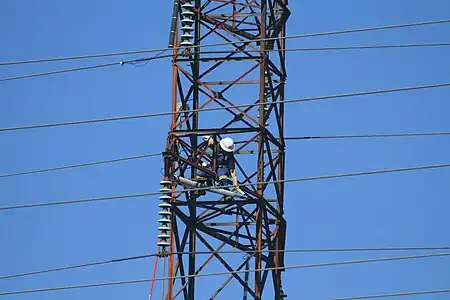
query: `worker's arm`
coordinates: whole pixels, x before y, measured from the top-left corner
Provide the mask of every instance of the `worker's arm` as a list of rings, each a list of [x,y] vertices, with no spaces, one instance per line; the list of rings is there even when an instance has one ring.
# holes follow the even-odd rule
[[[205,142],[206,140],[208,147],[212,147],[213,146],[215,142],[213,137],[211,136],[204,136],[203,138]]]
[[[213,138],[209,138],[208,141],[208,147],[210,147],[214,145],[214,139]]]
[[[236,170],[235,169],[231,169],[230,172],[232,178],[232,182],[234,187],[237,188],[239,187],[238,184],[236,173]]]
[[[233,186],[237,192],[242,193],[240,194],[244,194],[244,193],[239,187],[238,180],[237,182],[236,170],[231,168],[230,173],[232,180]]]

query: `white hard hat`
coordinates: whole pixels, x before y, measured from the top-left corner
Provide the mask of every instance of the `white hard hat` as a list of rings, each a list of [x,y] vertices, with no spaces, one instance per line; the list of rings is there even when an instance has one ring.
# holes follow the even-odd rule
[[[232,139],[227,137],[228,138],[221,139],[219,144],[222,149],[227,152],[233,152],[235,148],[235,147],[234,143]]]

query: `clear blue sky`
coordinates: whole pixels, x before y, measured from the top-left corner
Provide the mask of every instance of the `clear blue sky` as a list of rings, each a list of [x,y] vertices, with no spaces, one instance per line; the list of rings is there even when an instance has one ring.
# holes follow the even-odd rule
[[[288,221],[287,248],[374,247],[405,246],[450,246],[449,226],[450,170],[441,169],[405,173],[287,184],[286,217]],[[0,212],[0,275],[151,252],[156,250],[157,201],[154,197],[128,200]],[[41,58],[160,47],[166,47],[171,13],[171,1],[17,1],[2,1],[0,12],[0,61]],[[124,66],[0,83],[0,127],[4,127],[165,111],[170,110],[170,62],[153,61],[143,68]],[[450,81],[450,48],[418,48],[335,52],[289,53],[287,98],[295,98],[446,82]],[[169,123],[168,117],[101,124],[0,133],[0,173],[4,173],[162,151]],[[449,131],[449,88],[289,105],[286,117],[287,135],[317,135]],[[289,142],[287,178],[299,177],[449,162],[449,139],[445,137],[333,140]],[[287,271],[284,276],[284,286],[291,299],[328,299],[332,297],[420,290],[450,288],[450,262],[448,257],[422,260]],[[155,191],[161,176],[162,161],[154,158],[0,180],[0,206],[25,203],[54,201]],[[450,2],[443,0],[427,1],[419,0],[315,1],[291,1],[292,16],[288,26],[288,34],[307,33],[450,18]],[[0,291],[151,277],[153,260],[140,261],[9,280],[0,280]],[[444,25],[288,41],[288,47],[305,47],[440,42],[448,42],[450,25]],[[147,299],[148,284],[131,285],[14,296],[9,299]],[[397,253],[309,254],[288,254],[286,264],[291,265],[405,254]],[[119,60],[113,57],[92,61],[0,67],[0,77],[4,77]],[[226,289],[221,299],[239,299],[242,290]],[[448,299],[448,295],[432,295],[421,299]],[[198,299],[205,299],[207,288],[199,290]]]

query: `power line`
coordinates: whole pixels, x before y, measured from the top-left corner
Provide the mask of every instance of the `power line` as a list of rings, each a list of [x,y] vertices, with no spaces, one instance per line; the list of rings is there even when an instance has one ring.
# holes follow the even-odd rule
[[[292,39],[313,37],[344,34],[392,29],[421,26],[438,24],[449,23],[450,19],[443,19],[445,20],[440,20],[402,24],[388,25],[382,26],[353,29],[334,31],[315,33],[291,35],[291,36],[272,38],[268,38],[244,41],[243,43],[277,39]],[[16,61],[4,62],[0,62],[0,66],[24,64],[48,62],[71,60],[86,59],[105,57],[150,53],[169,50],[173,48],[159,48],[154,49],[146,49],[142,50],[126,51],[107,53],[103,53],[87,55],[83,55],[53,58],[29,60]],[[227,45],[232,44],[236,42],[227,42],[225,43],[219,43],[203,45],[201,46],[202,48],[209,47]],[[199,46],[192,46],[194,49]]]
[[[379,49],[402,48],[409,48],[432,47],[443,47],[450,46],[450,43],[426,43],[422,44],[408,44],[386,45],[377,45],[355,46],[328,47],[312,48],[294,48],[282,49],[288,52],[292,51],[295,52],[300,51],[298,52],[309,51],[324,51],[347,50],[354,50],[375,49]],[[274,49],[270,51],[275,51]]]
[[[159,153],[155,153],[151,154],[146,154],[119,158],[107,160],[98,161],[76,164],[33,170],[10,173],[0,174],[0,178],[13,177],[32,174],[48,172],[61,170],[95,165],[111,163],[123,161],[132,160],[150,157],[156,157],[162,155]],[[401,133],[379,134],[351,135],[340,135],[318,136],[310,136],[286,137],[283,139],[287,141],[292,140],[303,140],[326,139],[341,139],[364,138],[371,138],[394,137],[409,137],[432,136],[450,135],[450,132],[431,132],[429,133]]]
[[[375,248],[340,248],[318,249],[301,249],[279,250],[263,250],[264,253],[280,252],[285,253],[313,253],[336,252],[363,252],[386,251],[416,251],[435,250],[433,251],[442,250],[450,250],[450,246],[446,247],[397,247]],[[72,269],[82,268],[113,263],[138,260],[148,258],[155,257],[160,254],[152,253],[150,254],[146,254],[135,256],[124,257],[81,264],[54,268],[28,272],[19,273],[8,275],[0,276],[0,280],[4,279],[8,279],[28,276],[54,272]],[[189,255],[193,254],[198,255],[225,254],[242,254],[244,251],[234,250],[230,250],[228,251],[208,251],[186,252],[179,252],[169,253],[166,255]],[[248,254],[258,252],[254,250],[245,251]]]
[[[76,269],[107,264],[127,261],[131,261],[145,258],[154,257],[158,256],[158,254],[146,254],[139,256],[134,256],[122,258],[107,260],[100,261],[75,265],[68,266],[55,268],[36,271],[27,272],[14,274],[2,276],[0,276],[0,280],[7,279],[22,277],[41,274],[54,272],[72,269]]]
[[[121,61],[110,63],[94,65],[82,67],[72,68],[53,71],[47,72],[30,74],[12,77],[0,78],[0,82],[6,81],[10,81],[29,78],[45,76],[59,74],[86,70],[95,69],[113,66],[118,65],[122,66],[126,64],[132,64],[145,61],[146,62],[153,60],[171,57],[173,55],[166,55],[164,56],[157,56],[143,59],[139,59],[126,61]]]
[[[313,48],[291,49],[291,51],[301,51],[324,50],[337,50],[360,49],[390,48],[403,47],[423,47],[436,46],[438,45],[424,44],[420,45],[416,44],[417,45],[396,45],[374,46],[359,46],[341,47],[319,48]],[[105,64],[101,65],[84,67],[80,68],[56,71],[38,74],[33,74],[6,79],[0,79],[2,81],[20,79],[39,76],[50,75],[60,73],[70,72],[110,66],[117,64],[118,63],[112,63],[110,64]],[[435,255],[408,257],[386,258],[371,260],[346,262],[342,262],[323,264],[315,265],[316,266],[337,265],[353,263],[371,262],[388,260],[407,259],[434,256],[448,256],[449,254],[433,254]],[[76,167],[124,160],[128,159],[120,159],[116,160],[112,160],[100,162],[89,163],[49,169],[42,171],[43,172]],[[389,27],[391,28],[405,27],[414,26],[418,26],[418,24],[411,24],[407,25],[395,25]],[[285,268],[292,268],[290,269],[311,267],[314,265],[302,265],[304,266],[291,266]],[[223,272],[217,273],[210,274],[210,276],[229,274],[238,272]],[[426,22],[420,25],[431,24],[436,24],[438,21]],[[21,174],[28,174],[41,172],[38,169],[29,173],[26,172]],[[64,289],[71,288],[78,288],[82,286],[64,287]],[[355,31],[348,31],[344,33],[363,31],[362,29]],[[149,156],[140,156],[142,157],[128,158],[129,159],[135,159]],[[198,275],[195,277],[207,276],[207,274]],[[7,295],[12,293],[0,293],[0,295]],[[438,46],[448,46],[449,44],[441,44]],[[28,293],[31,291],[23,291],[19,293]],[[261,269],[264,270],[277,269],[275,268]],[[253,272],[258,270],[249,270],[246,272]],[[350,299],[365,299],[363,298],[347,298]],[[169,278],[162,278],[157,280],[171,279]],[[350,175],[341,174],[341,177]],[[327,34],[339,34],[335,32]],[[290,39],[295,37],[286,37]],[[118,262],[112,260],[109,262]],[[47,290],[38,290],[42,292]],[[56,290],[54,289],[46,289],[49,290]],[[16,175],[22,175],[17,173],[16,173]],[[125,196],[118,196],[123,198]],[[446,20],[447,23],[450,20]],[[443,21],[439,22],[443,24]],[[388,29],[386,27],[382,29]],[[374,28],[369,30],[375,30]],[[325,35],[324,33],[319,35]],[[365,175],[364,173],[359,175]],[[319,179],[325,179],[324,177]],[[369,29],[363,30],[368,31]]]
[[[321,51],[338,51],[351,50],[378,49],[401,48],[431,47],[443,47],[450,46],[450,43],[428,43],[424,44],[410,44],[388,45],[378,45],[356,46],[329,47],[311,48],[292,48],[282,49],[264,50],[260,51],[256,50],[245,50],[237,51],[237,53],[244,52],[249,52],[247,53],[256,52],[258,53],[265,52],[284,51],[289,52]],[[8,81],[24,79],[28,78],[45,76],[78,71],[100,68],[118,65],[122,66],[125,64],[130,64],[137,67],[145,66],[149,61],[153,60],[173,57],[173,53],[168,55],[157,55],[156,57],[144,58],[128,61],[120,61],[112,63],[102,64],[83,67],[65,69],[47,72],[30,74],[13,77],[0,78],[0,81]],[[208,51],[199,53],[206,54],[229,53],[231,51]],[[140,61],[144,65],[137,65]]]
[[[83,67],[59,70],[47,72],[31,74],[24,75],[13,77],[0,78],[0,82],[7,81],[17,80],[22,79],[36,77],[45,76],[64,73],[79,71],[84,70],[94,69],[108,67],[119,64],[116,62],[112,63],[109,63],[94,65]]]
[[[389,257],[362,260],[340,261],[336,262],[300,265],[278,267],[264,268],[249,270],[241,270],[199,274],[182,276],[160,277],[158,278],[116,281],[98,283],[66,286],[59,287],[12,291],[8,292],[1,292],[0,296],[23,294],[34,293],[75,289],[95,287],[119,285],[129,284],[144,283],[155,281],[169,280],[194,277],[207,277],[225,275],[244,273],[250,273],[258,271],[286,270],[293,269],[298,269],[313,268],[333,266],[379,262],[404,260],[450,256],[450,253],[439,253],[437,254],[429,254],[409,256]]]
[[[0,207],[0,211],[5,210],[20,209],[27,208],[40,207],[60,205],[71,204],[83,203],[94,202],[106,201],[124,199],[135,198],[139,198],[148,196],[152,196],[160,194],[159,192],[149,192],[151,193],[146,193],[134,194],[114,196],[104,197],[90,198],[74,200],[63,201],[42,203],[28,204],[9,206]]]
[[[352,33],[364,32],[371,31],[376,31],[390,29],[394,29],[412,27],[428,25],[447,23],[449,23],[450,19],[446,19],[444,20],[430,21],[413,23],[405,24],[400,24],[383,26],[363,28],[357,29],[353,29],[337,31],[324,32],[320,33],[303,34],[295,35],[284,37],[277,37],[266,40],[292,39],[323,36],[336,35]],[[222,43],[225,44],[232,44],[230,43]],[[260,39],[261,42],[264,39]],[[201,47],[205,47],[203,44]]]
[[[55,268],[36,271],[27,272],[14,274],[2,276],[0,276],[0,280],[7,279],[22,277],[41,274],[54,272],[72,269],[76,269],[95,266],[114,263],[137,260],[146,258],[155,257],[160,254],[143,254],[145,255],[127,257],[115,259],[99,261],[81,264],[61,267]]]
[[[49,168],[19,172],[3,174],[0,174],[0,178],[13,177],[23,175],[33,174],[61,170],[82,167],[111,163],[125,161],[145,158],[159,156],[162,154],[158,153],[154,153],[152,154],[147,154],[132,156],[125,157],[113,159],[98,161],[84,163],[68,165],[61,166]]]
[[[143,114],[137,115],[104,118],[85,120],[73,121],[54,123],[19,126],[17,127],[12,127],[0,128],[0,132],[24,130],[42,128],[66,126],[71,125],[75,125],[116,121],[136,119],[165,116],[184,113],[192,113],[204,111],[216,111],[236,108],[251,107],[270,104],[306,102],[310,101],[327,100],[351,97],[399,92],[426,89],[445,87],[450,86],[450,82],[446,83],[425,85],[379,90],[353,93],[349,93],[315,97],[303,98],[268,102],[263,104],[259,103],[244,104],[240,105],[215,107],[189,110],[185,110],[178,112],[164,112]]]
[[[285,137],[284,140],[301,140],[322,139],[342,139],[365,138],[373,138],[396,137],[410,137],[429,136],[433,136],[450,135],[450,132],[432,132],[428,133],[399,133],[377,134],[354,135],[340,135],[318,136],[311,136]]]
[[[441,168],[450,167],[450,163],[446,164],[441,164],[410,167],[391,169],[385,169],[381,170],[347,173],[310,177],[296,178],[272,181],[268,181],[253,183],[240,184],[240,186],[247,186],[259,184],[284,183],[310,181],[339,178],[360,176],[369,175],[390,173],[410,171]],[[34,203],[0,207],[0,211],[7,210],[19,209],[36,207],[51,206],[70,204],[93,202],[114,200],[134,198],[158,195],[162,192],[150,192],[147,193],[124,195],[106,197],[71,200],[56,202]],[[179,192],[186,192],[203,190],[207,190],[211,187],[201,187],[199,188],[187,189],[176,191]],[[217,188],[230,188],[230,186],[217,186]]]
[[[446,289],[448,290],[429,290],[425,291],[409,292],[394,293],[388,294],[380,294],[376,295],[360,296],[353,297],[339,298],[334,298],[330,300],[346,300],[367,299],[381,298],[390,297],[398,297],[403,296],[422,295],[431,294],[446,293],[450,293],[450,289]]]
[[[10,173],[0,174],[0,178],[13,177],[32,174],[48,172],[61,170],[88,166],[111,163],[130,160],[159,156],[162,155],[159,153],[155,153],[151,154],[148,154],[118,158],[114,159],[98,161],[76,164],[40,169]],[[346,138],[371,137],[379,137],[412,136],[433,135],[450,134],[450,133],[442,132],[444,133],[432,133],[410,134],[395,134],[377,135],[379,134],[371,135],[359,135],[323,136],[313,136],[291,137],[285,137],[284,140],[299,140],[322,139]]]
[[[433,47],[443,47],[450,46],[450,43],[418,43],[414,44],[405,44],[367,45],[345,46],[319,47],[313,47],[291,48],[286,48],[263,50],[236,50],[236,53],[243,53],[245,52],[250,53],[273,52],[285,51],[288,52],[298,52],[321,51],[361,50],[378,49],[403,48],[410,48]],[[197,53],[202,54],[217,54],[230,53],[230,51],[216,50],[218,51],[207,51],[193,52],[193,54]]]

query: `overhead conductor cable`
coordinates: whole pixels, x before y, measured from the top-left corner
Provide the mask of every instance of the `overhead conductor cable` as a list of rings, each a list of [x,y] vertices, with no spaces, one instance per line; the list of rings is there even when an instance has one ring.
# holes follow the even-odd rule
[[[385,169],[379,170],[358,172],[319,176],[298,178],[287,179],[272,181],[265,181],[261,182],[240,184],[240,186],[249,186],[257,184],[285,183],[310,181],[350,177],[370,175],[391,173],[402,172],[431,169],[445,168],[450,167],[450,162],[445,164],[428,165],[391,169]],[[104,201],[134,198],[158,195],[162,194],[162,192],[151,192],[147,193],[124,195],[106,197],[71,200],[56,202],[34,203],[6,206],[0,207],[0,211],[5,210],[21,209],[26,208],[50,206],[70,204],[81,203]],[[210,187],[200,187],[198,188],[178,190],[175,192],[186,192],[204,190],[210,189]],[[216,188],[234,188],[231,186],[219,186]]]
[[[273,253],[280,252],[288,254],[313,253],[338,252],[371,252],[375,251],[377,252],[390,251],[388,252],[397,251],[427,251],[450,250],[450,246],[445,247],[401,247],[357,248],[329,248],[295,249],[290,249],[280,250],[268,249],[263,252]],[[73,269],[90,267],[100,265],[130,261],[144,259],[153,257],[157,258],[161,256],[159,250],[157,253],[143,254],[141,255],[124,257],[113,259],[98,261],[75,265],[39,270],[0,276],[0,280],[36,275]],[[179,252],[167,253],[167,255],[191,254],[200,255],[223,254],[242,254],[242,250],[223,250],[219,251],[196,251],[195,253],[187,252]],[[251,254],[258,252],[258,250],[247,250],[246,253]]]
[[[282,38],[289,39],[305,38],[314,37],[345,34],[354,33],[374,31],[394,29],[422,26],[450,23],[450,19],[442,19],[444,20],[439,20],[419,22],[403,24],[386,25],[353,29],[348,29],[315,33],[300,34],[283,37],[277,37],[276,39]],[[89,59],[103,57],[141,54],[148,53],[159,52],[165,50],[170,50],[170,46],[169,48],[161,48],[137,50],[108,53],[103,53],[87,55],[82,55],[67,57],[59,57],[55,58],[39,59],[16,61],[10,61],[0,62],[0,66],[22,64],[39,63],[68,60]],[[202,45],[202,48],[207,47],[219,46],[232,44],[235,42],[230,42],[228,43],[219,43],[204,45]],[[255,41],[272,40],[275,38],[267,38],[263,39],[252,40]],[[170,36],[169,38],[169,46],[172,42]]]
[[[285,103],[285,104],[292,103],[297,103],[315,101],[319,101],[337,99],[354,97],[401,92],[437,88],[448,87],[450,86],[450,82],[445,83],[424,85],[419,85],[407,87],[368,91],[364,92],[347,93],[332,95],[293,99],[269,102],[270,104]],[[175,114],[179,114],[179,112],[161,112],[157,113],[150,113],[137,115],[112,117],[97,119],[84,120],[55,123],[42,124],[13,127],[0,128],[0,132],[24,130],[42,128],[65,126],[95,123],[105,122],[126,120],[156,117],[167,116]],[[254,107],[267,104],[255,103],[243,104],[239,105],[215,107],[196,109],[183,110],[183,113],[193,113],[203,111],[211,111],[226,110],[231,108]]]
[[[450,253],[437,253],[435,254],[430,254],[407,256],[387,257],[368,259],[331,262],[300,265],[293,265],[281,267],[270,267],[257,269],[228,271],[190,275],[153,278],[104,282],[99,283],[85,284],[65,286],[46,288],[0,292],[0,296],[23,294],[48,292],[51,291],[59,291],[63,290],[87,288],[107,286],[143,283],[155,281],[161,281],[184,278],[197,277],[206,277],[227,275],[234,274],[252,273],[254,272],[297,269],[320,268],[325,267],[347,265],[354,265],[358,264],[379,262],[396,261],[418,259],[437,257],[446,257],[450,256]]]

